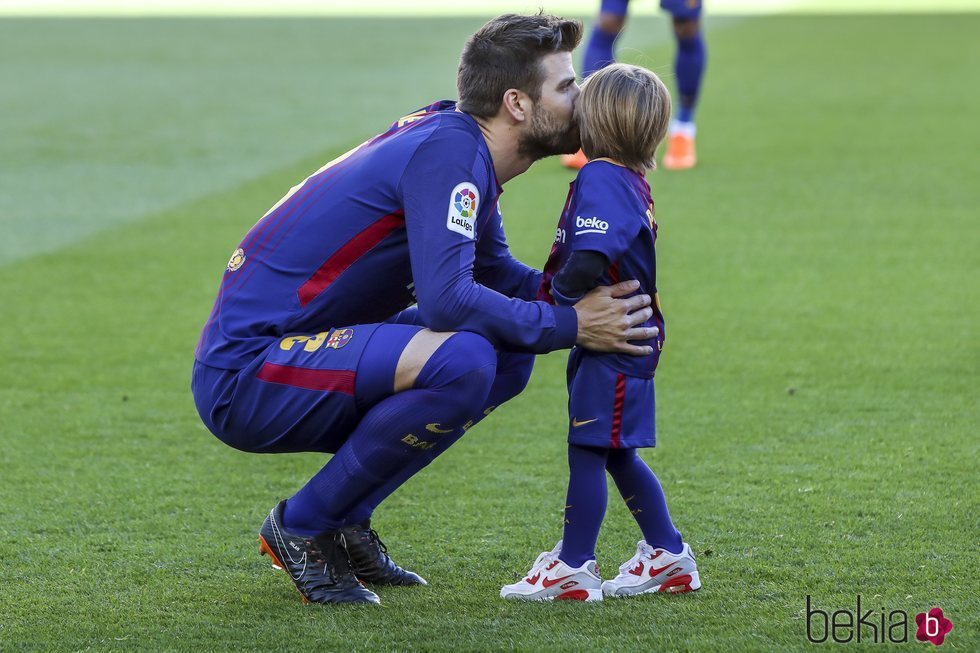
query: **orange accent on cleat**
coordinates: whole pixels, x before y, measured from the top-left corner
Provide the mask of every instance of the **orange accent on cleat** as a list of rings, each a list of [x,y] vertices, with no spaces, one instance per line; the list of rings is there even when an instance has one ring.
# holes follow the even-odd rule
[[[663,158],[662,163],[665,168],[671,170],[680,170],[693,168],[696,164],[695,142],[693,138],[684,134],[676,133],[669,136],[667,151]]]
[[[258,538],[260,545],[260,555],[267,555],[271,558],[272,568],[281,570],[285,568],[276,556],[264,538],[260,535]]]
[[[271,559],[273,568],[279,570],[284,570],[284,567],[263,537],[260,535],[258,538],[260,545],[260,555],[268,555]],[[304,604],[310,604],[310,600],[302,593],[297,586],[296,588],[299,593]]]
[[[580,589],[563,593],[557,596],[555,600],[569,600],[586,601],[589,597],[588,591],[584,589]]]
[[[567,154],[561,155],[561,161],[562,165],[568,168],[578,170],[585,166],[589,161],[584,153],[581,149],[574,154]]]

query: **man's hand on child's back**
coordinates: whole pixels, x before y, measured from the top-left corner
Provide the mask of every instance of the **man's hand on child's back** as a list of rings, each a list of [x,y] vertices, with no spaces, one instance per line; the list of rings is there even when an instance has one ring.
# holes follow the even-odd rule
[[[658,327],[637,327],[652,317],[653,311],[650,307],[651,297],[645,293],[622,299],[639,288],[639,281],[629,280],[610,286],[601,286],[592,290],[574,305],[578,318],[578,334],[576,344],[592,350],[644,356],[653,353],[652,347],[632,345],[628,342],[655,339],[659,334]]]

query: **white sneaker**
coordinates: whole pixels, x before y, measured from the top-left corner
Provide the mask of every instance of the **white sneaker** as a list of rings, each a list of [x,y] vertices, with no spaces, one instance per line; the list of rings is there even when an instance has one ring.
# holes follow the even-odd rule
[[[538,557],[525,578],[514,584],[506,585],[501,589],[500,596],[506,599],[531,600],[559,600],[602,601],[602,582],[596,560],[589,560],[579,568],[573,568],[558,559],[562,544],[560,540],[552,551],[541,553]]]
[[[656,549],[648,545],[643,539],[637,543],[636,555],[619,567],[619,574],[613,579],[602,583],[602,591],[606,596],[620,597],[659,592],[680,593],[695,591],[701,587],[699,575],[694,557],[688,544],[684,543],[682,551],[678,554],[673,554],[663,549]]]

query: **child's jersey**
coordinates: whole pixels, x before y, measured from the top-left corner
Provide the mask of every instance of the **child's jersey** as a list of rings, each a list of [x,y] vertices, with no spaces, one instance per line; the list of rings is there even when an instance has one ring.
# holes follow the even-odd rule
[[[560,218],[553,247],[545,267],[538,299],[555,302],[551,292],[552,280],[565,264],[573,251],[594,251],[605,255],[611,263],[596,285],[609,285],[632,279],[640,281],[640,293],[649,294],[654,300],[652,306],[654,313],[650,320],[641,326],[659,326],[660,334],[656,340],[633,342],[640,345],[651,345],[655,352],[645,357],[584,351],[584,355],[601,356],[603,363],[615,370],[630,376],[649,378],[654,376],[664,342],[665,328],[657,294],[655,242],[657,232],[650,186],[643,175],[633,170],[599,158],[585,165],[571,184],[565,206]]]

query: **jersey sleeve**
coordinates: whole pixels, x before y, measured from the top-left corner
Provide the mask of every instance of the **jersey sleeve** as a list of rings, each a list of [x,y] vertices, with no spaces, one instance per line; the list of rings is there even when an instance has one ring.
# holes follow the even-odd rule
[[[502,216],[499,207],[495,205],[490,211],[487,223],[477,243],[474,276],[477,282],[506,296],[526,300],[534,300],[542,278],[542,273],[515,259],[510,252],[503,229]]]
[[[610,262],[603,254],[590,250],[581,250],[573,252],[559,272],[552,280],[551,289],[551,294],[556,303],[563,305],[572,305],[582,298],[585,293],[596,287],[603,273],[608,267]]]
[[[603,254],[611,262],[618,261],[634,242],[643,223],[638,213],[636,196],[628,181],[619,170],[605,166],[594,168],[587,165],[581,172],[577,181],[576,213],[571,224],[571,251],[593,251]]]
[[[577,317],[573,308],[552,306],[542,302],[512,298],[478,283],[474,277],[479,220],[493,219],[497,214],[480,205],[490,199],[490,172],[471,133],[440,126],[416,151],[402,176],[399,186],[403,204],[415,290],[421,318],[428,327],[437,331],[471,331],[484,336],[497,347],[540,353],[573,346],[577,336]]]

